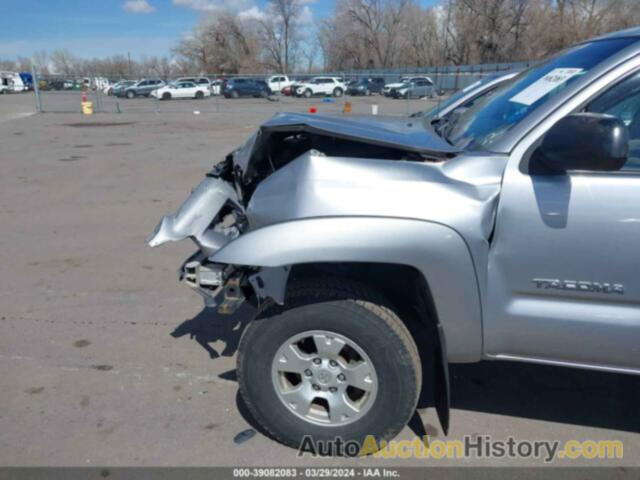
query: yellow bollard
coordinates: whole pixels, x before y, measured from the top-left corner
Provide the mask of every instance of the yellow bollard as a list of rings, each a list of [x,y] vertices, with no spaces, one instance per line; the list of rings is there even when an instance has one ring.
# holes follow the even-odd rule
[[[351,102],[347,101],[344,103],[343,112],[344,113],[351,113],[352,109],[352,106]]]
[[[82,106],[82,113],[85,115],[92,115],[93,113],[93,102],[87,101],[81,102]]]

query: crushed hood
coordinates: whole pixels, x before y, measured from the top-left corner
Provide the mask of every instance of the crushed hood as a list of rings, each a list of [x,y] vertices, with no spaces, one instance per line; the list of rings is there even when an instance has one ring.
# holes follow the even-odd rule
[[[276,115],[263,124],[257,132],[239,149],[234,154],[234,162],[242,171],[246,170],[253,152],[262,138],[267,138],[269,133],[276,132],[307,132],[403,150],[420,154],[443,156],[452,156],[460,152],[460,149],[451,145],[437,135],[420,118],[359,115],[348,116],[308,114],[300,113],[281,113]]]

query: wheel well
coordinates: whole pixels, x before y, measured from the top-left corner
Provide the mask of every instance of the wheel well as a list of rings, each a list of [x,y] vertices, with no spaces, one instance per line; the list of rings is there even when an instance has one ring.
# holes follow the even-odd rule
[[[438,317],[428,284],[421,272],[411,266],[397,264],[375,263],[346,263],[314,263],[293,265],[290,275],[289,280],[321,275],[354,279],[373,288],[385,296],[401,316],[405,322],[416,322],[422,326],[434,328],[438,325]],[[397,279],[402,279],[401,283]]]
[[[405,323],[417,346],[423,367],[423,387],[417,408],[424,408],[435,405],[444,434],[448,434],[449,422],[449,397],[448,363],[446,357],[446,344],[443,331],[439,322],[436,309],[427,279],[415,267],[397,264],[373,263],[313,263],[293,265],[287,282],[307,277],[322,276],[342,277],[356,280],[373,288],[387,298],[401,320]],[[434,368],[426,368],[429,364]]]

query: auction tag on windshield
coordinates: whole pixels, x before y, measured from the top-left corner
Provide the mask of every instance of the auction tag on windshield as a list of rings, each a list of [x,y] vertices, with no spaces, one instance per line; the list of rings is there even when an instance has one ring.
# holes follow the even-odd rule
[[[551,71],[523,90],[510,99],[510,101],[522,104],[529,106],[565,82],[572,77],[582,72],[583,68],[556,68]]]

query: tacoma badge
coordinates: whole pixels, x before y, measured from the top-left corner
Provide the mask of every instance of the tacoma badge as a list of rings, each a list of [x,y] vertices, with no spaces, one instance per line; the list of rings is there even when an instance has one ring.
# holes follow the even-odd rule
[[[610,293],[624,294],[624,287],[622,284],[610,283],[604,283],[585,281],[564,280],[554,279],[535,278],[531,281],[536,285],[537,288],[544,289],[573,290],[573,291],[597,293],[603,293],[612,294]]]

